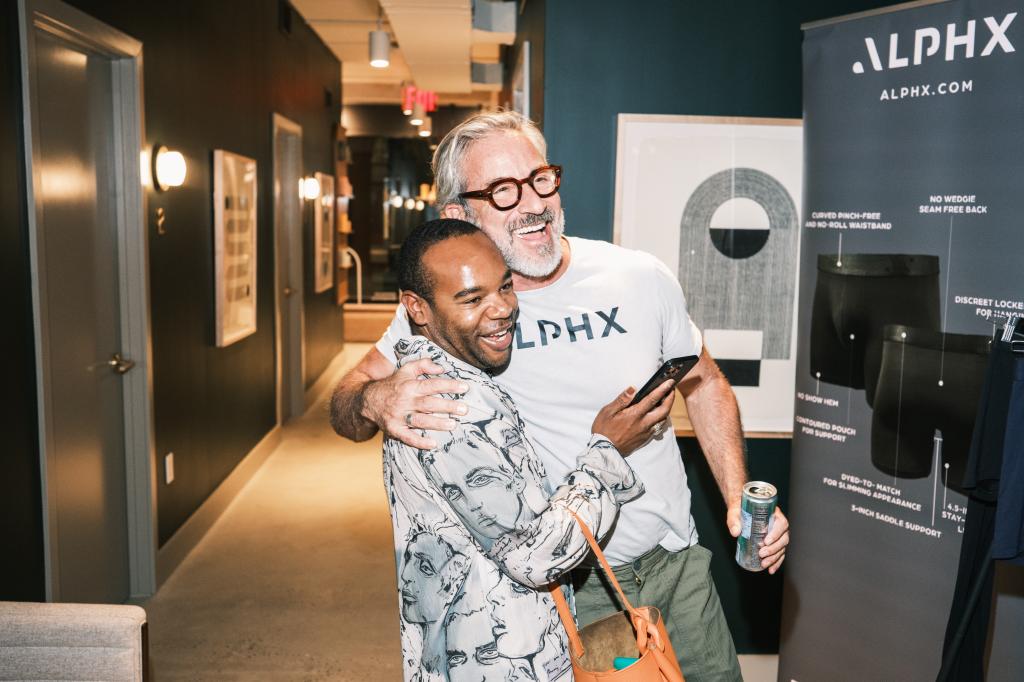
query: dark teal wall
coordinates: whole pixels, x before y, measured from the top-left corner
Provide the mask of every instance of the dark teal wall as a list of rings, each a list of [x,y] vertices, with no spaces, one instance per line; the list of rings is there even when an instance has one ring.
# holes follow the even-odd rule
[[[771,576],[764,572],[752,573],[739,568],[735,563],[735,541],[729,534],[725,524],[726,508],[708,464],[695,438],[681,438],[679,442],[691,492],[691,511],[699,534],[700,544],[712,552],[711,572],[738,652],[756,654],[777,653],[779,648],[781,607],[785,570]],[[777,439],[748,440],[748,463],[750,479],[773,482],[779,490],[779,506],[788,511],[791,440]]]
[[[801,118],[802,114],[802,23],[895,4],[868,0],[733,0],[729,2],[685,2],[678,0],[647,0],[627,4],[614,0],[591,0],[586,3],[529,0],[520,24],[531,39],[543,41],[543,108],[532,116],[542,124],[549,147],[549,159],[566,167],[561,191],[568,234],[607,240],[612,239],[615,177],[616,118],[619,113]],[[773,576],[745,573],[734,564],[735,546],[724,525],[725,509],[715,483],[695,439],[680,440],[693,496],[693,512],[703,545],[713,551],[712,571],[738,650],[742,653],[773,653],[778,651],[782,587],[786,571]],[[748,440],[750,477],[777,483],[784,510],[788,499],[790,440]],[[529,13],[544,12],[544,25],[538,25]]]
[[[529,0],[525,14],[537,3],[546,9],[546,27],[530,29],[541,36],[546,32],[543,77],[543,127],[549,146],[549,158],[566,169],[561,191],[568,234],[611,240],[614,197],[616,118],[619,113],[778,117],[801,118],[801,23],[896,3],[865,0],[731,0],[727,2],[686,2],[679,0],[646,0],[630,3],[613,0],[591,0],[585,3]]]

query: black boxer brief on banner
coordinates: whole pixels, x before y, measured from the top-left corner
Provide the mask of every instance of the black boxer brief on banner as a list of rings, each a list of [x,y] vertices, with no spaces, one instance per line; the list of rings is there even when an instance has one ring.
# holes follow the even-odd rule
[[[942,434],[942,461],[949,464],[948,472],[937,472],[950,488],[961,489],[975,421],[989,358],[990,338],[986,336],[945,333],[900,325],[886,325],[882,334],[883,345],[881,363],[874,399],[871,440],[871,456],[874,466],[885,473],[904,478],[920,478],[931,474],[936,429]]]
[[[818,255],[818,272],[812,311],[810,361],[811,375],[825,382],[865,390],[868,404],[873,404],[875,386],[881,361],[882,329],[887,324],[900,324],[934,330],[940,330],[939,261],[938,256],[893,254],[842,254]]]

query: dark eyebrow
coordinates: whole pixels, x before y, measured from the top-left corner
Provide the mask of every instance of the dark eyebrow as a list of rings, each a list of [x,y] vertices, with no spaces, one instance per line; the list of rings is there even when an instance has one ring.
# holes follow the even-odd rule
[[[453,298],[456,299],[462,298],[471,294],[479,293],[483,288],[478,286],[464,289],[459,291],[454,294]]]
[[[459,299],[469,295],[478,293],[482,291],[483,287],[476,286],[464,289],[457,292],[453,295],[453,299]],[[503,283],[512,278],[512,272],[510,268],[507,268],[502,278]]]

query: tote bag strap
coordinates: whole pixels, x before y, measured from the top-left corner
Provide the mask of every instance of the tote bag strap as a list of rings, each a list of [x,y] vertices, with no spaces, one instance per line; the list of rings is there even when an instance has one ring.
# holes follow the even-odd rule
[[[664,645],[661,636],[656,627],[645,614],[638,610],[630,603],[598,543],[587,526],[574,512],[570,511],[588,542],[595,556],[600,563],[609,581],[614,587],[625,609],[629,613],[634,626],[637,632],[637,645],[642,652],[648,648],[648,636],[652,639],[655,647],[664,650]]]
[[[618,594],[621,601],[625,608],[633,617],[642,616],[632,605],[625,595],[614,573],[598,543],[585,523],[573,512],[569,511],[576,521],[609,580]]]
[[[669,662],[658,629],[645,614],[633,607],[624,593],[596,540],[586,524],[574,512],[569,511],[579,526],[583,534],[602,567],[609,580],[617,592],[625,609],[629,613],[637,635],[637,645],[640,652],[648,652],[654,656],[665,679],[670,682],[684,682],[683,677],[674,666],[674,662]],[[550,590],[561,620],[568,636],[573,655],[577,658],[583,657],[584,647],[573,616],[558,584],[551,584]]]
[[[549,587],[563,626],[566,631],[572,651],[573,657],[577,659],[582,657],[584,653],[584,648],[573,616],[563,594],[559,584],[553,583]]]
[[[638,632],[640,643],[645,645],[648,632],[649,621],[643,614],[635,609],[625,595],[598,543],[586,524],[574,512],[569,511],[576,522],[602,567],[609,580],[616,590],[623,605],[630,615]],[[561,619],[569,637],[570,643],[577,657],[582,656],[584,649],[575,624],[575,620],[562,593],[561,588],[556,584],[551,584],[550,589]]]

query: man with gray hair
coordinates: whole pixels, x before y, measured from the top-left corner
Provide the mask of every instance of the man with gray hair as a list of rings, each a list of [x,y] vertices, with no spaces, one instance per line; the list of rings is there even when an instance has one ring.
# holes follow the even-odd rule
[[[512,396],[554,488],[576,466],[569,456],[589,439],[592,416],[627,386],[641,385],[667,358],[698,354],[701,360],[679,386],[698,439],[727,506],[726,524],[734,538],[741,530],[740,500],[747,477],[743,439],[736,400],[728,383],[702,344],[702,336],[690,319],[678,279],[653,256],[602,242],[564,236],[564,215],[558,193],[563,168],[547,163],[545,139],[531,122],[514,112],[477,114],[451,131],[437,148],[433,161],[440,215],[470,221],[494,241],[511,269],[520,308],[510,364],[494,380]],[[604,551],[631,601],[661,608],[687,680],[741,680],[735,649],[709,571],[710,552],[700,546],[690,510],[690,495],[677,441],[660,421],[651,430],[649,439],[628,458],[646,493],[623,507]],[[465,405],[439,396],[466,391],[457,381],[428,376],[442,371],[426,359],[395,370],[394,344],[411,333],[407,317],[401,308],[383,338],[338,384],[332,399],[331,420],[336,432],[355,440],[369,439],[380,428],[390,437],[422,450],[437,446],[430,432],[451,431],[466,413]],[[582,625],[621,609],[596,570],[582,568],[573,573],[578,618]],[[761,554],[762,566],[773,574],[782,564],[789,539],[788,520],[778,511]],[[667,411],[672,393],[655,409]]]

